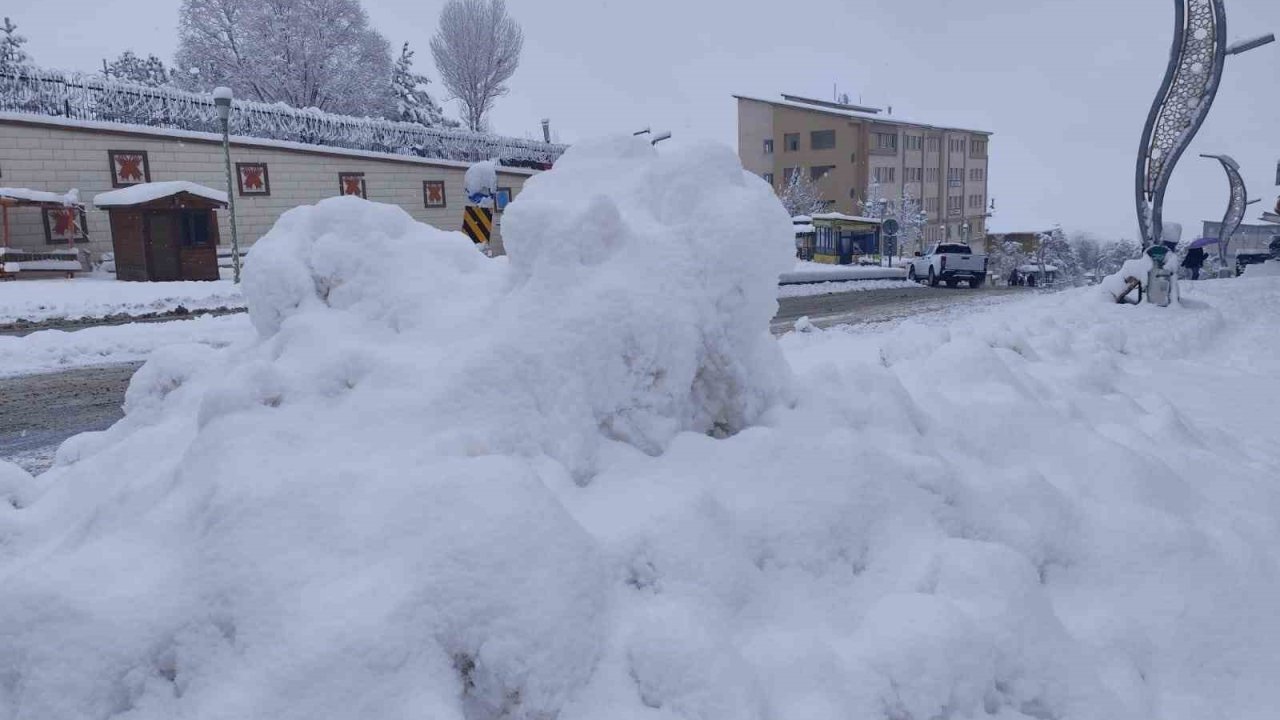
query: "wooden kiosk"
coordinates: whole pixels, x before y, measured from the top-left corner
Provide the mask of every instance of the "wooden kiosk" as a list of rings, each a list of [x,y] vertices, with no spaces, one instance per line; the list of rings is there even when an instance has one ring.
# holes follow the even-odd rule
[[[226,193],[185,181],[140,184],[96,195],[94,205],[108,213],[112,233],[117,279],[127,281],[217,280],[219,276],[217,249],[219,234],[214,210],[228,206]]]

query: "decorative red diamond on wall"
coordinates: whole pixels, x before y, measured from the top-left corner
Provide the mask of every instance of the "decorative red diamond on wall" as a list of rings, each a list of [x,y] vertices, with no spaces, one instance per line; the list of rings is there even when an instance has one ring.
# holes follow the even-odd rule
[[[241,169],[242,175],[242,184],[245,189],[255,190],[259,190],[263,189],[263,169],[260,167],[245,167]]]
[[[343,177],[343,195],[349,195],[362,196],[362,178],[355,176]]]
[[[142,181],[145,178],[141,166],[144,158],[140,155],[134,155],[120,154],[115,156],[116,162],[119,167],[118,174],[119,179],[126,180]]]
[[[51,217],[54,221],[54,227],[53,234],[59,237],[73,237],[78,236],[78,211],[74,209],[63,209],[50,212]]]
[[[443,204],[443,186],[438,184],[428,184],[428,199],[431,204]]]

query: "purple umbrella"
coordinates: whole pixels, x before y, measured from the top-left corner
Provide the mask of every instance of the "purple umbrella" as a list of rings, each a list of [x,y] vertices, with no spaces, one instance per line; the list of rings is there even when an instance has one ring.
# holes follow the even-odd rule
[[[1188,249],[1202,248],[1212,244],[1216,244],[1221,241],[1217,238],[1203,237],[1192,242],[1188,247]]]

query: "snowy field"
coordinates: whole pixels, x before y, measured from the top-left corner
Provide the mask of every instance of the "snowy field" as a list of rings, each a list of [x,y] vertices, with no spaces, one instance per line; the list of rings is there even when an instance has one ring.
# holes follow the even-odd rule
[[[144,360],[161,347],[194,343],[216,348],[252,338],[253,328],[247,316],[242,314],[218,317],[200,317],[187,320],[95,327],[69,332],[58,330],[44,330],[20,337],[0,335],[0,378],[83,367]]]
[[[109,275],[88,275],[70,279],[18,280],[0,283],[0,326],[22,320],[34,322],[61,319],[97,318],[120,314],[138,315],[167,312],[181,306],[191,310],[244,306],[244,300],[239,290],[230,281],[149,283],[143,282],[121,282]]]
[[[64,443],[51,470],[38,478],[0,466],[0,717],[549,719],[566,720],[1072,719],[1264,720],[1279,706],[1280,458],[1274,435],[1280,424],[1280,278],[1194,283],[1181,307],[1117,306],[1092,287],[879,327],[768,335],[778,275],[793,263],[776,239],[791,222],[768,188],[726,148],[626,139],[575,144],[552,171],[531,178],[503,221],[510,261],[486,261],[464,237],[419,225],[398,209],[342,197],[290,212],[258,245],[244,284],[255,335],[221,349],[187,344],[160,349],[133,379],[120,424]]]
[[[778,292],[778,298],[799,297],[804,297],[829,294],[878,290],[907,289],[921,289],[925,286],[918,283],[904,280],[884,279],[865,280],[779,285]]]

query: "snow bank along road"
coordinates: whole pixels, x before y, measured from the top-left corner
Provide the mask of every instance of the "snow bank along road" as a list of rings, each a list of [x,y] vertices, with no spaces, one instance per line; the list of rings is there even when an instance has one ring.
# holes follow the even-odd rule
[[[254,335],[224,348],[173,344],[153,352],[129,385],[120,423],[64,442],[50,470],[37,477],[0,462],[0,718],[192,718],[514,720],[893,720],[1116,720],[1273,720],[1279,701],[1275,599],[1280,595],[1280,455],[1273,436],[1280,414],[1280,280],[1201,282],[1174,308],[1117,305],[1095,287],[884,323],[769,336],[778,275],[795,262],[782,238],[793,225],[771,190],[728,147],[622,138],[575,143],[550,171],[531,178],[503,221],[509,261],[485,260],[463,235],[426,228],[398,209],[346,196],[289,212],[257,246],[244,284]]]
[[[78,433],[104,429],[123,415],[121,408],[129,379],[152,346],[145,343],[140,347],[126,345],[122,351],[113,340],[98,356],[81,345],[76,345],[77,354],[54,354],[54,359],[33,365],[28,372],[37,373],[0,380],[0,459],[15,462],[32,472],[42,472],[50,466],[57,444]],[[987,289],[979,291],[924,288],[875,290],[808,297],[782,298],[772,328],[776,335],[791,330],[796,319],[807,316],[818,328],[841,324],[881,323],[972,304],[981,305],[999,299],[1008,300],[1033,297],[1033,293]],[[114,356],[127,362],[76,368],[53,372],[45,370],[61,362],[110,362]],[[172,340],[161,339],[155,342],[189,342],[199,336],[185,333]],[[69,340],[77,339],[58,332],[48,337]],[[113,336],[109,330],[97,330],[104,339]],[[217,334],[210,333],[210,344],[219,345]],[[135,332],[139,329],[120,329],[116,333]]]

